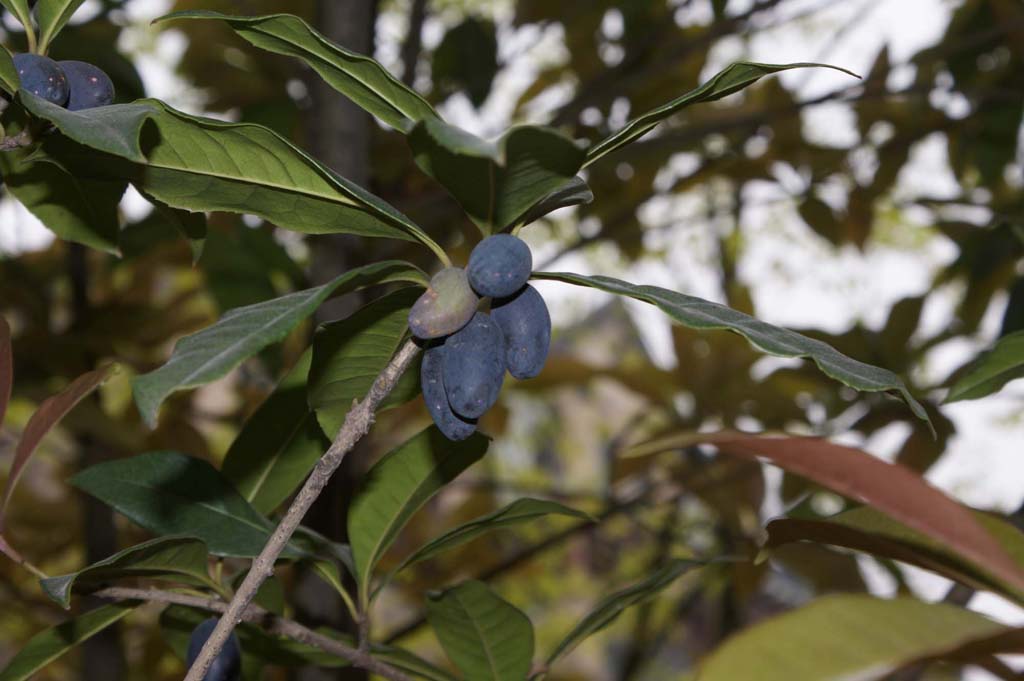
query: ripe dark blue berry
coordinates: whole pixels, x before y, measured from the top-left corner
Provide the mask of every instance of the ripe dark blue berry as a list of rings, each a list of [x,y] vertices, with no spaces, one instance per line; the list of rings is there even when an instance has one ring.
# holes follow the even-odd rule
[[[67,108],[72,111],[79,111],[113,104],[115,92],[113,83],[105,72],[99,68],[86,62],[78,61],[60,61],[59,65],[66,75],[69,89]]]
[[[449,267],[439,272],[432,277],[428,288],[415,303],[409,314],[409,325],[413,335],[421,339],[432,339],[450,335],[465,326],[473,316],[480,300],[470,287],[465,271],[461,268]]]
[[[241,673],[241,649],[236,635],[232,633],[204,677],[203,681],[238,681]],[[213,631],[217,623],[217,618],[211,617],[198,625],[192,632],[189,643],[186,662],[188,667],[192,666],[199,654],[203,646]]]
[[[525,285],[532,271],[532,255],[526,243],[517,237],[506,234],[499,234],[487,238],[480,242],[471,253],[467,270],[470,284],[478,294],[495,298],[511,296]]]
[[[551,332],[551,319],[545,302],[539,293],[531,286],[527,285],[512,297],[495,300],[491,310],[491,316],[501,329],[506,342],[506,365],[510,374],[518,379],[532,378],[540,374],[549,352]]]
[[[22,89],[59,106],[64,106],[69,96],[69,87],[67,77],[57,62],[47,57],[29,53],[14,55],[13,61],[19,76]]]
[[[455,441],[465,440],[476,431],[476,420],[462,418],[452,410],[444,387],[442,366],[445,347],[443,342],[438,342],[425,350],[421,366],[421,388],[427,407],[436,426],[449,439]]]
[[[478,419],[498,400],[505,372],[505,343],[501,330],[488,314],[476,313],[472,320],[464,327],[446,340],[442,360],[443,382],[450,406],[459,415],[467,419]]]

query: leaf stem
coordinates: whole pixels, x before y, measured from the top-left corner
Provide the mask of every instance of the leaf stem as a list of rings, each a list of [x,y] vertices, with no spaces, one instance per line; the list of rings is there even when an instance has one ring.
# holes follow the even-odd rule
[[[343,642],[312,630],[299,623],[274,614],[255,604],[250,604],[239,614],[239,620],[258,625],[269,633],[289,638],[320,649],[328,653],[349,661],[355,666],[392,681],[413,681],[410,677],[402,671],[374,657],[368,652],[353,647]],[[154,589],[112,587],[97,591],[93,595],[101,598],[120,601],[131,600],[179,605],[223,613],[229,611],[230,605],[219,599]]]
[[[452,262],[445,251],[432,239],[426,234],[421,235],[421,240],[438,258],[441,261],[445,268],[449,268],[453,266]]]
[[[318,462],[250,569],[186,676],[184,681],[201,681],[238,622],[242,621],[260,586],[273,573],[275,561],[284,549],[306,513],[320,494],[346,455],[369,431],[373,423],[375,410],[392,390],[401,376],[410,365],[420,349],[414,341],[408,340],[377,377],[363,401],[350,410],[341,429],[328,450]]]

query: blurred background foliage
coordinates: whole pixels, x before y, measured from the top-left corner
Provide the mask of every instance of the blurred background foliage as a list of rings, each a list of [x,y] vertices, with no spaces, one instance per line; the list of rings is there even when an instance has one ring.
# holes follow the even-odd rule
[[[1024,90],[1024,6],[1018,0],[968,0],[947,4],[951,19],[939,39],[898,64],[883,47],[862,80],[803,99],[774,77],[712,106],[696,107],[588,171],[597,202],[558,213],[524,231],[541,266],[611,262],[623,270],[663,257],[673,244],[693,242],[698,226],[706,253],[699,293],[756,314],[759,281],[742,273],[754,237],[746,228],[751,211],[781,210],[802,242],[855,259],[893,241],[912,251],[939,240],[951,252],[920,293],[898,300],[878,321],[802,328],[852,357],[896,371],[929,407],[938,438],[895,400],[845,389],[805,364],[765,360],[736,335],[672,327],[665,343],[675,362],[657,360],[640,318],[619,301],[584,305],[565,297],[552,300],[557,338],[543,376],[511,387],[481,426],[498,439],[489,457],[415,518],[394,554],[523,494],[565,501],[597,515],[593,525],[555,519],[481,539],[412,569],[385,594],[375,625],[381,635],[437,651],[422,623],[421,592],[464,578],[483,577],[533,617],[543,650],[600,596],[648,571],[666,557],[697,552],[741,556],[688,577],[577,650],[551,681],[671,679],[736,630],[824,593],[868,590],[868,573],[902,591],[914,589],[896,565],[809,544],[790,544],[757,563],[765,520],[800,500],[833,511],[843,502],[804,481],[755,464],[711,457],[696,448],[649,456],[632,445],[659,436],[717,427],[840,436],[859,443],[893,432],[887,455],[923,473],[942,458],[957,426],[936,407],[957,371],[935,370],[935,349],[969,341],[974,347],[1024,327],[1024,160],[1020,145]],[[150,9],[208,9],[247,14],[295,12],[347,47],[373,53],[432,102],[485,126],[488,106],[596,141],[636,113],[698,83],[724,44],[740,55],[759,31],[788,22],[796,25],[840,2],[661,0],[571,2],[443,0],[183,0],[88,2],[89,15],[64,33],[53,51],[96,62],[111,74],[124,101],[145,96],[140,70],[165,57],[155,46],[168,31],[181,55],[174,104],[271,126],[408,214],[463,262],[473,227],[442,189],[416,170],[403,139],[324,90],[298,62],[256,50],[217,21],[149,26]],[[9,538],[51,575],[67,572],[144,538],[141,532],[63,482],[83,466],[148,450],[172,448],[219,463],[240,427],[295,361],[313,330],[312,324],[216,384],[172,399],[155,432],[145,428],[131,402],[127,380],[162,363],[174,339],[209,324],[224,311],[322,281],[336,271],[394,256],[429,265],[409,243],[277,233],[272,225],[217,213],[198,263],[165,215],[124,208],[122,259],[57,241],[46,248],[0,254],[0,311],[14,327],[16,391],[0,447],[5,462],[19,430],[39,400],[107,359],[122,363],[121,373],[73,412],[28,469],[10,507]],[[36,677],[41,680],[180,679],[181,662],[170,652],[153,611],[145,608]],[[0,659],[8,658],[35,631],[64,617],[28,573],[0,562]],[[421,403],[387,412],[315,515],[320,530],[341,538],[346,500],[362,469],[428,418]],[[939,134],[957,192],[901,192],[900,179],[918,143]],[[290,571],[281,582],[304,621],[339,624],[341,608],[298,571]],[[809,132],[805,114],[838,103],[853,113],[857,135],[825,141]],[[266,670],[262,679],[356,679],[358,672]],[[530,39],[555,44],[548,58],[521,65]],[[945,324],[921,323],[934,295],[950,310]],[[674,201],[697,208],[694,226],[660,206]],[[346,315],[360,304],[350,295],[319,320]],[[958,678],[960,669],[917,669],[918,678]],[[8,44],[20,44],[12,21],[4,21]]]

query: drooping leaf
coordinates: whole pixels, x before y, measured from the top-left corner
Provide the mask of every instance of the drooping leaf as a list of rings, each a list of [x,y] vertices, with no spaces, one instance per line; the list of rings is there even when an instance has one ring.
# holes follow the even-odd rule
[[[417,92],[406,86],[372,58],[351,51],[330,41],[296,16],[284,14],[254,17],[231,16],[209,11],[184,11],[163,17],[160,21],[183,19],[216,19],[224,21],[243,38],[258,48],[300,59],[314,69],[327,83],[383,122],[401,131],[407,131],[412,124],[422,119],[439,119],[438,114]]]
[[[121,154],[92,138],[55,136],[44,141],[44,150],[78,175],[129,180],[143,193],[170,206],[194,212],[221,211],[257,215],[280,227],[306,233],[344,233],[421,242],[436,251],[440,248],[414,223],[378,197],[337,175],[275,132],[251,123],[234,124],[183,114],[153,99],[138,102],[154,109],[143,126],[140,146],[146,162]]]
[[[435,86],[442,96],[461,90],[465,92],[475,107],[482,106],[490,92],[498,67],[498,43],[494,22],[471,16],[447,31],[432,56],[431,73]]]
[[[14,95],[20,89],[20,78],[14,65],[12,56],[6,47],[0,46],[0,90],[10,95]]]
[[[492,513],[480,517],[456,527],[442,534],[421,547],[402,562],[395,572],[467,543],[487,533],[533,520],[548,515],[559,515],[587,520],[593,519],[587,514],[556,502],[531,498],[522,498]]]
[[[0,531],[3,527],[6,509],[22,472],[43,439],[61,420],[70,411],[83,399],[110,377],[116,365],[108,365],[80,376],[60,392],[44,400],[30,418],[23,431],[15,452],[0,505]]]
[[[144,163],[146,159],[140,146],[143,126],[149,117],[157,113],[157,109],[145,103],[118,104],[79,111],[71,111],[23,90],[18,97],[28,112],[51,123],[66,136],[79,143],[101,152],[108,153],[138,163]]]
[[[55,660],[101,631],[127,616],[137,607],[138,603],[125,602],[100,607],[35,635],[10,661],[0,673],[0,681],[28,681],[38,672]]]
[[[210,577],[207,570],[207,549],[202,541],[192,537],[171,537],[157,538],[129,548],[76,572],[40,580],[44,592],[65,609],[69,608],[73,589],[85,586],[97,585],[120,579],[139,577],[166,577],[182,582],[215,588],[216,584]]]
[[[428,595],[427,618],[448,656],[459,670],[466,681],[521,681],[526,678],[531,668],[534,646],[533,627],[528,617],[521,611],[495,594],[486,584],[476,581],[467,581],[442,593]]]
[[[725,68],[699,87],[669,102],[630,120],[623,128],[607,138],[595,144],[587,150],[585,166],[588,166],[603,157],[638,139],[655,127],[662,121],[692,104],[713,101],[742,90],[767,75],[795,68],[821,67],[834,69],[858,77],[851,72],[835,66],[813,63],[794,63],[781,65],[746,62],[737,62]]]
[[[1004,385],[1013,380],[1024,377],[1024,331],[1016,331],[1000,338],[991,349],[979,355],[967,372],[955,382],[945,400],[946,404],[964,400],[978,399],[999,391]]]
[[[496,142],[485,141],[461,129],[438,120],[423,120],[414,127],[408,138],[416,162],[422,170],[442,184],[460,204],[484,235],[501,230],[514,223],[538,202],[574,178],[584,159],[584,152],[570,139],[552,129],[533,126],[514,127]]]
[[[36,4],[36,10],[39,38],[39,51],[45,54],[50,44],[72,17],[76,10],[83,4],[84,0],[39,0]]]
[[[462,442],[451,442],[432,426],[412,438],[382,458],[366,475],[362,488],[352,502],[348,517],[348,532],[354,557],[361,602],[365,604],[368,600],[372,569],[413,514],[418,510],[445,485],[482,457],[490,442],[479,433]]]
[[[811,359],[825,374],[857,390],[874,392],[881,391],[899,393],[917,417],[931,424],[928,415],[923,408],[911,395],[902,380],[892,372],[849,358],[825,343],[767,323],[723,305],[658,287],[632,284],[606,276],[586,276],[569,273],[535,272],[533,278],[557,281],[599,289],[611,293],[632,298],[655,305],[675,321],[687,327],[701,330],[724,329],[742,335],[757,349],[768,354],[781,357]]]
[[[797,541],[810,541],[862,551],[915,565],[977,588],[995,591],[1024,603],[1024,591],[993,574],[982,564],[976,563],[948,544],[940,542],[893,519],[875,508],[864,505],[824,519],[796,518],[782,518],[773,520],[767,525],[768,537],[766,548],[770,549]],[[986,513],[973,512],[974,519],[990,534],[1017,565],[1024,569],[1024,533],[1006,521]]]
[[[207,233],[207,222],[205,213],[199,212],[192,212],[173,208],[152,197],[145,197],[152,203],[157,214],[162,216],[164,220],[175,228],[182,236],[188,240],[192,255],[193,265],[197,264],[204,251]]]
[[[268,515],[299,487],[329,444],[317,424],[315,416],[307,403],[306,381],[313,352],[308,349],[275,390],[247,421],[229,449],[222,466],[222,473],[257,511]]]
[[[45,154],[34,153],[31,160],[26,149],[0,153],[0,175],[4,182],[4,188],[51,231],[63,240],[74,242],[117,255],[120,225],[118,215],[118,207],[127,185],[127,181],[100,179],[86,175],[74,174]]]
[[[32,23],[30,7],[27,0],[0,0],[0,3],[15,16],[28,33],[32,29]]]
[[[11,339],[11,329],[5,318],[0,315],[0,428],[2,428],[10,398],[13,385],[13,357]]]
[[[273,529],[272,523],[252,508],[208,462],[171,451],[159,451],[94,465],[80,472],[70,480],[73,485],[102,501],[144,528],[158,535],[191,535],[204,541],[212,555],[252,557],[260,552]]]
[[[627,609],[651,599],[688,571],[701,566],[698,562],[682,560],[673,560],[637,584],[607,596],[565,636],[548,657],[547,661],[548,667],[572,651],[582,641],[605,628]]]
[[[308,402],[321,426],[329,438],[333,438],[342,426],[354,400],[363,398],[380,372],[385,368],[407,333],[409,309],[422,292],[419,288],[407,288],[395,292],[370,303],[345,319],[326,324],[318,330],[314,338],[312,364],[309,373]],[[419,393],[418,372],[410,369],[403,376],[396,387],[382,404],[381,408],[398,405],[414,398]]]
[[[750,459],[766,459],[789,472],[805,477],[839,494],[879,509],[897,521],[962,555],[965,559],[985,568],[991,575],[1018,589],[1024,588],[1024,570],[986,530],[969,510],[930,485],[910,469],[884,461],[859,450],[820,439],[792,437],[774,438],[725,433],[686,435],[689,444],[711,443],[723,454]]]
[[[559,188],[553,191],[535,204],[517,220],[518,224],[526,225],[542,218],[552,212],[561,208],[578,205],[592,203],[594,196],[585,180],[577,176]]]
[[[224,376],[233,368],[265,347],[282,339],[332,295],[356,290],[366,286],[392,281],[421,281],[422,273],[412,265],[399,261],[383,261],[350,271],[323,285],[252,305],[231,310],[213,325],[178,342],[168,362],[158,369],[133,379],[133,391],[139,410],[150,425],[155,424],[160,404],[173,392],[198,386]]]
[[[800,609],[768,619],[733,636],[708,656],[700,666],[696,681],[731,681],[756,678],[760,681],[835,681],[841,679],[866,681],[885,678],[903,666],[919,660],[954,655],[959,648],[1007,632],[1007,627],[973,612],[942,603],[929,603],[910,598],[883,600],[865,595],[832,595],[820,598]]]

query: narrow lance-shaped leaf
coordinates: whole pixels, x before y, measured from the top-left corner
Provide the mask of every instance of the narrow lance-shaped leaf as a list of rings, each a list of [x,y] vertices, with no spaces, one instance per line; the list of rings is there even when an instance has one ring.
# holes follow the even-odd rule
[[[144,528],[158,535],[190,535],[203,540],[212,555],[250,557],[259,554],[273,529],[271,522],[253,509],[208,462],[171,451],[160,451],[97,464],[82,471],[70,480],[71,484],[102,501]],[[286,551],[287,557],[297,557],[303,552],[289,547]]]
[[[24,429],[20,440],[17,446],[0,505],[0,531],[3,528],[6,508],[23,470],[42,440],[60,421],[69,412],[84,398],[110,377],[115,365],[109,365],[78,377],[62,391],[44,400],[30,418]]]
[[[588,166],[601,158],[638,139],[655,127],[666,118],[693,104],[716,100],[739,91],[754,83],[764,76],[795,68],[817,67],[832,68],[858,78],[854,73],[842,68],[825,64],[811,63],[794,63],[781,65],[746,62],[737,62],[725,68],[699,87],[665,104],[628,121],[622,129],[589,148],[584,166]]]
[[[379,373],[384,369],[407,334],[409,309],[423,291],[407,287],[371,302],[347,318],[324,325],[317,332],[313,341],[313,354],[308,383],[308,401],[320,425],[329,438],[333,438],[341,428],[355,400],[360,399],[367,393]],[[419,392],[418,371],[409,369],[379,408],[383,409],[412,400]]]
[[[157,21],[185,19],[206,19],[223,20],[242,37],[255,46],[268,51],[301,59],[318,73],[327,83],[383,122],[401,131],[406,131],[418,120],[440,118],[430,104],[412,89],[406,86],[372,58],[351,51],[330,41],[298,17],[286,14],[252,17],[231,16],[209,11],[185,11],[169,15]]]
[[[770,549],[797,541],[809,541],[857,550],[915,565],[977,588],[995,591],[1019,602],[1024,602],[1024,591],[992,574],[984,564],[980,564],[966,556],[955,547],[935,539],[893,519],[878,509],[868,506],[861,506],[827,518],[781,518],[773,520],[767,524],[768,540],[765,548]],[[978,523],[993,537],[1016,564],[1024,569],[1024,533],[1010,523],[990,514],[976,511],[972,514]]]
[[[482,457],[490,442],[479,433],[462,442],[451,442],[432,426],[412,438],[382,458],[365,476],[363,487],[352,502],[348,517],[348,532],[354,557],[361,604],[368,603],[372,570],[410,518],[445,485]]]
[[[10,661],[0,673],[0,681],[27,681],[55,660],[101,631],[127,616],[137,607],[139,603],[119,603],[98,608],[35,635]]]
[[[997,392],[1010,381],[1024,377],[1024,330],[1008,334],[1000,338],[992,348],[979,356],[965,374],[954,383],[945,402],[950,403],[965,400],[978,399]]]
[[[542,218],[556,210],[567,207],[592,203],[594,196],[585,180],[578,176],[550,193],[535,204],[517,220],[517,224],[526,225]]]
[[[701,566],[698,562],[682,560],[674,560],[660,568],[651,575],[637,584],[614,593],[600,601],[596,607],[578,623],[554,649],[547,659],[548,667],[569,653],[586,638],[600,631],[612,623],[625,610],[646,601],[655,596],[688,571]]]
[[[306,381],[312,357],[311,349],[306,351],[274,391],[249,418],[231,445],[222,465],[222,473],[258,512],[269,514],[298,488],[329,444],[325,438],[307,401]]]
[[[187,583],[217,589],[217,584],[210,577],[207,570],[207,552],[205,544],[197,538],[169,536],[157,538],[126,549],[74,573],[40,580],[41,586],[48,596],[66,609],[70,607],[71,594],[74,589],[101,584],[119,579],[140,577],[155,578],[164,577]]]
[[[5,318],[0,315],[0,428],[2,428],[13,385],[13,358],[10,327]]]
[[[881,460],[859,450],[819,439],[794,437],[772,438],[723,433],[719,434],[690,434],[676,441],[671,438],[644,447],[649,451],[676,449],[685,441],[688,445],[703,443],[713,444],[722,454],[750,459],[766,459],[789,472],[805,477],[839,494],[878,508],[894,519],[961,554],[967,559],[985,568],[993,576],[1018,589],[1024,588],[1024,570],[985,529],[969,510],[948,497],[908,468]]]
[[[929,603],[910,598],[883,600],[865,595],[833,595],[822,597],[802,608],[763,621],[731,637],[704,660],[697,676],[698,681],[731,681],[756,678],[760,681],[822,681],[883,679],[910,663],[929,658],[941,659],[955,655],[959,649],[1003,634],[1007,627],[976,613],[943,603]]]
[[[768,354],[781,357],[811,359],[825,374],[857,390],[873,392],[882,391],[899,393],[918,417],[930,424],[930,419],[921,405],[911,396],[904,383],[892,372],[849,358],[825,343],[767,323],[723,305],[654,286],[636,285],[606,276],[586,276],[568,273],[535,272],[534,278],[560,281],[580,286],[585,286],[632,298],[655,305],[677,322],[687,327],[701,330],[720,329],[728,330],[742,335],[757,349]]]
[[[195,334],[185,337],[176,344],[170,360],[161,368],[133,379],[133,390],[136,402],[147,423],[154,426],[160,404],[174,392],[201,385],[224,376],[233,368],[265,347],[282,339],[332,295],[390,281],[421,281],[423,274],[412,265],[399,261],[383,261],[350,271],[323,285],[252,305],[230,310],[215,324]]]
[[[27,0],[0,0],[0,4],[12,13],[25,28],[26,32],[33,30],[32,26],[31,11]]]
[[[0,89],[10,95],[14,95],[20,89],[20,78],[14,65],[12,56],[6,47],[0,46]]]
[[[467,681],[523,681],[527,676],[532,664],[534,645],[533,627],[528,617],[521,611],[495,594],[485,583],[470,580],[440,594],[432,594],[428,597],[427,618],[446,652]]]
[[[38,0],[36,7],[37,21],[39,29],[39,51],[44,54],[52,41],[60,32],[72,17],[76,10],[83,4],[84,0]]]

